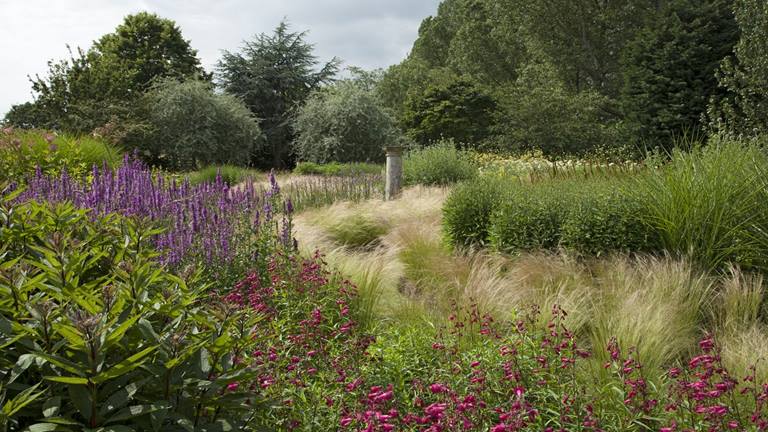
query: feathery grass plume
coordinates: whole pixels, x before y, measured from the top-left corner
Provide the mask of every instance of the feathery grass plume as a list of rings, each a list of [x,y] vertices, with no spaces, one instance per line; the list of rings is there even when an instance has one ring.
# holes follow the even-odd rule
[[[635,257],[617,256],[612,259],[603,261],[593,269],[599,285],[589,294],[594,303],[592,319],[588,327],[593,348],[604,346],[614,336],[624,351],[635,347],[639,359],[651,370],[661,371],[661,367],[679,359],[690,353],[701,336],[701,325],[707,317],[715,288],[713,278],[698,270],[688,261],[665,257],[639,256]],[[597,361],[605,361],[604,352],[597,351],[596,355]]]

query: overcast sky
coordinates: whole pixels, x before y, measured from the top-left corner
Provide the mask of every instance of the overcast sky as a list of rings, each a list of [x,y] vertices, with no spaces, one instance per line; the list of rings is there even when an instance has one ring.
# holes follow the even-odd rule
[[[220,56],[220,50],[237,50],[243,40],[263,32],[271,32],[285,16],[295,30],[309,30],[307,40],[316,45],[316,54],[325,61],[337,55],[346,64],[370,69],[389,66],[404,58],[416,37],[419,24],[423,18],[435,14],[439,0],[145,0],[0,0],[0,117],[14,104],[31,100],[30,86],[26,75],[45,74],[48,60],[68,57],[66,46],[89,48],[94,39],[114,30],[125,15],[145,10],[176,21],[185,37],[198,52],[204,66],[210,71]]]

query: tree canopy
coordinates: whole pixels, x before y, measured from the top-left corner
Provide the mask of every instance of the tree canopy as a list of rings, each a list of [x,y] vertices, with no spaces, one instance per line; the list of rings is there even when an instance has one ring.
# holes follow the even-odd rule
[[[263,33],[244,43],[239,53],[225,51],[216,68],[216,80],[223,90],[240,98],[260,121],[261,128],[266,136],[268,145],[263,151],[253,155],[252,162],[257,166],[283,168],[292,164],[291,144],[294,138],[291,126],[291,117],[297,107],[304,103],[310,94],[322,85],[331,82],[337,73],[340,61],[336,59],[321,65],[313,53],[314,47],[305,41],[306,32],[291,32],[287,23],[283,20],[271,34]]]
[[[341,81],[312,94],[296,114],[293,125],[296,133],[295,149],[300,160],[318,163],[335,162],[383,162],[385,146],[399,143],[402,138],[390,113],[384,108],[373,90],[371,76],[358,74],[356,78]]]
[[[172,21],[144,11],[133,15],[128,15],[113,33],[105,34],[87,50],[79,49],[70,52],[70,58],[58,61],[50,61],[47,76],[30,78],[35,98],[32,106],[13,108],[7,122],[21,126],[30,126],[76,132],[89,132],[107,122],[112,116],[124,114],[131,109],[133,103],[157,78],[206,76],[195,51],[183,37],[179,27]]]

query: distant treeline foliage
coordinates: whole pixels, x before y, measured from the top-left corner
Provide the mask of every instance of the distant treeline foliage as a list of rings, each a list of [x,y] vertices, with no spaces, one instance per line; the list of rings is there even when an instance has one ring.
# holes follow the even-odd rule
[[[504,153],[540,151],[547,156],[611,154],[632,157],[649,148],[671,149],[679,137],[720,132],[752,136],[768,131],[768,4],[761,0],[639,0],[628,2],[597,2],[590,0],[444,0],[434,15],[423,20],[409,56],[384,71],[365,71],[350,67],[352,78],[339,79],[340,59],[320,63],[303,32],[293,32],[285,21],[272,32],[259,34],[234,51],[224,51],[213,73],[205,72],[193,48],[173,21],[145,12],[127,16],[121,25],[86,49],[73,50],[69,59],[49,62],[49,73],[31,79],[34,101],[12,107],[2,122],[7,126],[46,129],[78,134],[96,131],[129,150],[137,148],[153,163],[172,168],[194,168],[213,163],[234,163],[262,168],[294,166],[297,161],[330,162],[379,161],[385,145],[423,146],[450,139],[459,147]],[[158,98],[160,85],[170,86],[169,81],[194,81],[201,84],[176,86],[177,98]],[[165,133],[184,123],[196,125],[189,133]],[[168,104],[188,104],[190,100],[207,101],[192,109]]]

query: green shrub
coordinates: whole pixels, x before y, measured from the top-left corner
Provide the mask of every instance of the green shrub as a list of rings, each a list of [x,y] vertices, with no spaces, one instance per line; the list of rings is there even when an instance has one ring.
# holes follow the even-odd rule
[[[575,93],[563,80],[553,64],[546,62],[532,62],[520,69],[518,78],[512,84],[499,88],[499,107],[493,134],[483,145],[487,150],[507,152],[541,151],[547,156],[563,156],[582,155],[591,151],[595,148],[612,148],[620,141],[623,134],[619,127],[606,120],[605,112],[610,109],[611,100],[598,92],[589,88]]]
[[[478,169],[472,162],[470,155],[466,152],[456,148],[453,141],[447,140],[428,147],[411,151],[404,158],[403,174],[405,184],[410,185],[416,184],[429,185],[446,185],[477,177]]]
[[[251,330],[262,317],[247,308],[235,308],[221,297],[210,295],[193,270],[183,277],[170,274],[155,260],[156,254],[145,240],[156,232],[130,219],[113,215],[95,218],[84,210],[75,210],[70,204],[51,207],[35,203],[14,205],[0,197],[0,344],[3,348],[0,357],[0,427],[4,430],[174,430],[179,425],[195,425],[202,430],[220,430],[223,424],[240,429],[246,426],[261,398],[252,393],[244,381],[254,378],[246,363],[238,360],[243,353],[250,353],[264,342]]]
[[[235,185],[240,183],[249,178],[256,179],[262,175],[258,171],[231,165],[223,165],[221,166],[209,166],[197,171],[189,173],[189,177],[190,183],[194,185],[206,182],[214,182],[219,175],[226,184]]]
[[[299,162],[293,172],[296,174],[305,175],[340,176],[354,176],[360,174],[382,174],[384,168],[382,165],[366,163],[334,163],[320,164],[312,162]]]
[[[59,135],[42,131],[28,131],[8,129],[0,132],[0,181],[22,181],[28,176],[34,173],[37,167],[46,175],[57,176],[64,170],[71,176],[80,178],[88,174],[94,164],[100,167],[105,163],[112,168],[118,166],[122,160],[123,155],[120,150],[100,139],[86,136],[78,137],[67,135]]]
[[[482,176],[477,179],[460,185],[450,194],[443,207],[443,228],[449,243],[455,246],[488,245],[505,252],[542,249],[555,249],[561,246],[585,255],[598,255],[614,251],[645,251],[657,246],[653,232],[640,218],[642,207],[639,201],[623,192],[624,179],[611,176],[597,176],[586,178],[578,176],[538,180],[532,183],[514,177]]]
[[[293,123],[297,136],[294,144],[296,153],[300,160],[318,163],[337,162],[363,162],[384,161],[384,147],[403,140],[391,116],[381,105],[374,92],[353,80],[342,81],[314,93],[298,111]]]
[[[524,251],[544,249],[556,249],[560,243],[563,222],[574,202],[569,190],[563,187],[564,183],[558,182],[553,182],[526,188],[518,194],[514,195],[513,199],[507,200],[492,214],[489,229],[490,244],[497,250],[509,253]]]
[[[222,164],[245,165],[249,163],[252,154],[261,142],[263,137],[257,121],[248,108],[239,100],[231,95],[214,93],[209,84],[201,81],[179,82],[171,79],[157,82],[144,98],[150,132],[138,142],[134,144],[145,152],[152,161],[168,168],[181,170],[192,169],[211,164]]]
[[[602,184],[585,193],[578,194],[565,217],[561,231],[561,242],[564,247],[585,255],[600,255],[616,251],[627,252],[636,252],[652,250],[658,247],[655,234],[648,226],[644,224],[640,215],[644,210],[640,202],[618,190],[616,182]]]
[[[754,144],[716,137],[707,146],[686,152],[675,150],[668,164],[645,175],[639,176],[627,186],[626,192],[638,200],[644,211],[640,213],[644,222],[658,234],[661,248],[674,254],[689,255],[697,262],[709,270],[725,269],[730,261],[744,267],[768,270],[768,198],[766,190],[766,181],[768,173],[768,157],[763,149]]]
[[[326,227],[334,241],[345,246],[356,248],[363,248],[373,246],[378,241],[380,237],[388,232],[389,228],[383,220],[379,220],[369,215],[358,214],[354,214],[334,221]]]
[[[470,181],[460,184],[451,192],[443,206],[443,232],[449,244],[459,247],[470,246],[484,246],[489,244],[488,231],[490,223],[490,216],[502,203],[507,195],[512,193],[519,188],[519,183],[506,179],[491,177],[479,177]]]

